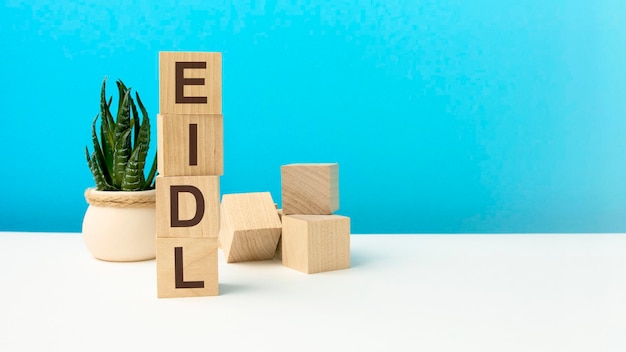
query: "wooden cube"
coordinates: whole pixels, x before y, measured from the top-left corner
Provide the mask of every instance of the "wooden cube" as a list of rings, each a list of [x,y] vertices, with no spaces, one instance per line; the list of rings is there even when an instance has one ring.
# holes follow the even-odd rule
[[[331,214],[339,209],[338,163],[325,163],[323,164],[294,164],[284,165],[281,167],[282,189],[282,209],[284,215],[299,214],[324,215]]]
[[[160,113],[165,114],[222,114],[222,54],[215,52],[160,52],[159,56],[160,108]]]
[[[158,175],[156,181],[156,210],[157,222],[156,227],[157,237],[167,238],[200,237],[217,237],[219,233],[219,176],[162,176]]]
[[[219,294],[218,270],[217,238],[157,238],[156,264],[157,268],[157,297],[162,298],[181,297],[214,296]]]
[[[282,219],[283,223],[282,238],[282,264],[288,267],[306,273],[315,273],[350,268],[350,219],[344,216],[336,215],[284,215]]]
[[[269,192],[229,194],[223,195],[221,206],[221,226],[219,235],[222,250],[228,263],[245,261],[264,260],[273,259],[281,231],[281,223],[273,201]]]
[[[181,115],[159,114],[157,118],[158,142],[158,156],[159,174],[163,176],[186,176],[223,175],[223,118],[221,114],[205,115]]]

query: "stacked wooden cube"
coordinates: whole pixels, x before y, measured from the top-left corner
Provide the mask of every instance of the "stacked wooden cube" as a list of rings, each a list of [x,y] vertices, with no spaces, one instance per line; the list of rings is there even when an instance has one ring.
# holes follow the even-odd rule
[[[156,181],[157,197],[156,201],[157,221],[157,293],[159,298],[205,296],[217,295],[219,291],[217,244],[219,229],[220,185],[219,178],[223,173],[222,61],[221,53],[194,52],[161,52],[159,58],[160,113],[157,120],[158,140],[158,159],[159,175]]]
[[[282,224],[281,253],[283,265],[305,273],[313,273],[350,268],[350,217],[332,214],[339,209],[338,164],[293,164],[281,166],[282,196]]]

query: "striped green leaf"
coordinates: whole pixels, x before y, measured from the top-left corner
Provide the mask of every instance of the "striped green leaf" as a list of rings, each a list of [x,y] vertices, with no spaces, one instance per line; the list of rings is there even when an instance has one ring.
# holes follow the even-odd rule
[[[107,103],[106,96],[106,76],[102,85],[100,97],[100,105],[101,125],[100,138],[102,145],[102,153],[104,157],[107,169],[112,168],[112,158],[114,143],[114,135],[113,133],[115,124],[110,112],[110,107],[112,100],[112,96]]]
[[[100,170],[101,173],[107,183],[111,185],[111,177],[108,171],[109,171],[106,165],[105,157],[99,143],[96,131],[96,123],[99,116],[97,114],[92,123],[92,141],[94,149],[94,158],[98,165],[101,165]]]
[[[115,188],[108,183],[104,177],[102,173],[102,169],[98,163],[94,151],[94,153],[90,159],[88,148],[86,147],[85,149],[88,165],[93,176],[98,190],[102,190],[106,191],[115,190]]]
[[[122,185],[122,190],[140,190],[144,181],[143,172],[146,158],[150,141],[150,123],[148,119],[144,118],[138,134],[138,138],[136,142],[132,153],[127,165]]]
[[[129,127],[116,141],[113,157],[113,184],[118,187],[121,187],[125,172],[127,164],[130,158],[131,153],[131,149],[130,136],[131,130]]]

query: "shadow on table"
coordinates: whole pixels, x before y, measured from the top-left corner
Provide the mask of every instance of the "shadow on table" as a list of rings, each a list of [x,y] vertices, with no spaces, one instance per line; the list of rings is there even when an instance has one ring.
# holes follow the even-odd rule
[[[366,267],[372,265],[376,263],[384,260],[384,257],[378,253],[359,250],[352,249],[350,255],[350,268]]]
[[[222,295],[235,294],[244,292],[253,291],[254,289],[252,286],[248,285],[237,284],[227,283],[219,283],[219,294]]]

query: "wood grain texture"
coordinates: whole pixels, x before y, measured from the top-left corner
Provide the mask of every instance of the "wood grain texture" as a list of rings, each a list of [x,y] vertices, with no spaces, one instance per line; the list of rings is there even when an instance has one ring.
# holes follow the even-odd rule
[[[291,164],[281,166],[282,200],[282,210],[285,215],[298,214],[323,215],[331,214],[339,209],[338,163],[321,163],[319,164]]]
[[[282,219],[283,223],[282,236],[282,264],[288,267],[308,274],[335,270],[346,269],[350,267],[350,218],[338,215],[284,215]]]
[[[160,113],[165,114],[222,114],[222,54],[217,52],[160,52],[159,57]],[[176,102],[177,86],[184,83],[182,92],[185,98],[206,98],[206,102],[186,103]],[[186,68],[182,71],[183,77],[179,76],[177,81],[177,63],[203,63],[207,68]],[[181,79],[187,80],[182,83]]]
[[[219,176],[157,176],[156,183],[156,225],[157,237],[169,238],[174,237],[178,238],[191,237],[217,237],[219,233],[219,197],[220,193],[219,186]],[[179,187],[194,187],[201,195],[203,202],[204,210],[200,209],[197,196]],[[173,189],[177,197],[178,207],[173,211],[173,206],[176,201],[172,197]],[[198,216],[202,216],[197,223],[193,224],[192,220]],[[178,219],[183,224],[175,224]]]
[[[276,250],[274,256],[275,259],[282,259],[282,228],[281,230],[281,236],[279,239]],[[283,217],[282,209],[277,209],[277,212],[281,221],[282,224],[282,215]]]
[[[157,119],[158,163],[160,176],[188,176],[223,175],[223,116],[219,114],[178,115],[168,114],[158,114]],[[195,131],[190,132],[190,125],[195,125]],[[189,143],[195,138],[196,143]],[[189,136],[195,132],[194,136]]]
[[[236,262],[273,259],[281,231],[281,223],[273,201],[269,192],[259,192],[257,193],[225,194],[222,198],[221,207],[221,224],[219,236],[221,247],[228,263]]]
[[[157,297],[162,298],[208,296],[214,296],[219,294],[218,271],[217,238],[157,238],[156,266],[157,270]],[[183,265],[179,269],[177,280],[176,247],[179,247],[180,263]],[[201,282],[203,287],[189,287],[196,286]]]

